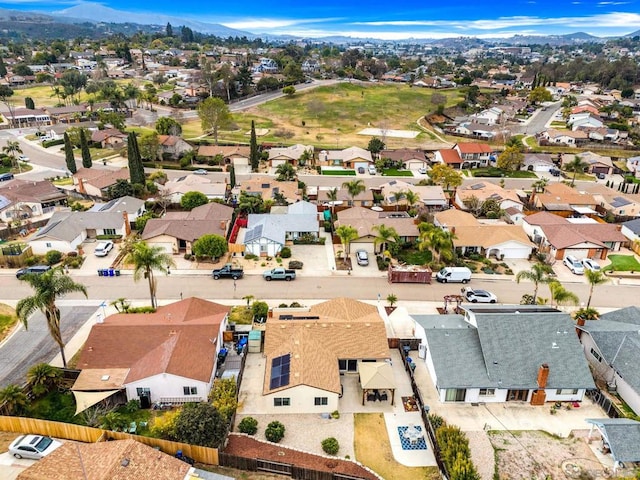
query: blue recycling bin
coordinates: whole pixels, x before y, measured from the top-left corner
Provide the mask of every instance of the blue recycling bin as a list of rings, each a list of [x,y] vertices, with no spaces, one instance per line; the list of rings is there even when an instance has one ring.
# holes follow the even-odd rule
[[[114,269],[109,269],[108,271],[108,275],[111,277],[115,276],[115,273]]]

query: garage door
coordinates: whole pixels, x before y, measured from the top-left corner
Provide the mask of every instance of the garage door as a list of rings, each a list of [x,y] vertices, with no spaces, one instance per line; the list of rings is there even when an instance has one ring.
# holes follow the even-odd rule
[[[585,258],[587,258],[589,254],[589,249],[567,249],[564,256],[571,255],[575,257],[579,260]]]
[[[510,248],[506,248],[502,250],[505,259],[527,259],[531,252],[531,249],[526,247],[514,247]]]
[[[167,253],[171,255],[173,254],[173,250],[174,244],[172,243],[153,242],[152,245],[154,246],[161,247],[165,253]]]
[[[363,249],[369,253],[375,253],[374,250],[375,247],[373,242],[351,242],[351,251],[352,253],[359,249]]]
[[[272,167],[277,167],[287,162],[286,161],[285,159],[275,159],[273,160],[272,161]]]
[[[357,171],[358,168],[364,168],[365,170],[368,168],[369,164],[368,162],[355,162],[354,164],[354,168]]]

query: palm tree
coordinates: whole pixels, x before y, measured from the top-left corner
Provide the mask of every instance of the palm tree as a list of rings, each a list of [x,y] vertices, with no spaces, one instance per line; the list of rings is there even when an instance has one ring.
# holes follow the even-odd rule
[[[22,277],[35,291],[34,295],[20,300],[16,307],[16,314],[27,330],[29,317],[38,309],[45,315],[50,335],[59,346],[64,368],[67,366],[62,336],[60,326],[60,311],[56,304],[56,299],[72,292],[82,292],[87,298],[87,291],[84,285],[74,282],[71,277],[65,274],[60,266],[38,275],[34,274],[28,274]]]
[[[383,224],[372,226],[373,231],[377,232],[377,235],[374,241],[374,246],[382,245],[381,251],[385,252],[384,251],[388,249],[387,246],[391,244],[397,245],[399,240],[399,236],[394,227],[388,227]]]
[[[408,205],[409,209],[412,209],[413,205],[415,205],[420,200],[420,196],[412,190],[406,190],[408,191],[404,192],[404,197]]]
[[[27,380],[31,387],[31,392],[36,396],[40,396],[45,394],[50,391],[51,388],[58,386],[62,377],[62,370],[46,363],[42,363],[32,366],[27,373]]]
[[[451,261],[454,257],[454,247],[453,242],[455,235],[448,231],[443,230],[435,225],[426,223],[421,223],[418,228],[420,232],[418,239],[418,249],[422,251],[427,250],[431,251],[435,261],[439,264],[442,260]]]
[[[594,287],[605,283],[609,280],[604,274],[601,270],[585,270],[585,275],[587,279],[590,286],[588,301],[587,300],[586,308],[589,309],[592,298]]]
[[[534,192],[539,193],[544,192],[545,187],[548,185],[549,181],[547,178],[541,178],[532,184],[532,187],[534,191]]]
[[[255,299],[255,296],[250,294],[242,297],[243,300],[246,300],[247,304],[247,309],[250,305],[251,301]]]
[[[532,266],[530,270],[524,270],[519,272],[516,276],[516,282],[519,283],[523,279],[528,280],[534,283],[533,304],[537,304],[539,284],[546,284],[550,283],[551,279],[549,275],[552,271],[550,266],[541,263],[537,263]]]
[[[352,180],[354,181],[344,182],[341,186],[348,191],[348,193],[351,198],[349,205],[353,207],[353,202],[355,198],[366,190],[366,187],[362,179]]]
[[[388,294],[390,295],[387,295],[386,299],[389,304],[390,307],[393,307],[395,303],[397,303],[398,300],[397,296],[393,294]]]
[[[341,225],[337,227],[335,233],[340,239],[343,246],[344,257],[345,262],[349,254],[350,243],[358,237],[358,233],[356,229],[349,225]]]
[[[582,160],[577,154],[572,161],[565,165],[565,169],[573,173],[571,185],[572,187],[574,186],[576,177],[578,172],[582,173],[588,166],[588,164]]]
[[[597,320],[599,317],[599,313],[596,309],[583,307],[579,309],[574,312],[574,318],[576,319],[581,318],[585,320]]]
[[[334,187],[327,192],[327,197],[330,202],[330,206],[332,215],[332,220],[333,220],[335,212],[334,211],[338,196],[338,188]]]
[[[296,170],[294,166],[289,163],[282,163],[277,167],[275,172],[277,175],[276,181],[290,181],[295,180],[296,176]]]
[[[133,277],[135,282],[145,277],[148,280],[150,293],[151,304],[152,308],[157,308],[157,303],[156,295],[157,287],[157,282],[154,276],[154,269],[167,274],[171,266],[175,267],[175,264],[171,256],[165,252],[162,246],[150,245],[143,241],[138,241],[132,245],[131,250],[126,258],[126,262],[134,264],[134,272]]]
[[[4,405],[5,410],[9,415],[18,414],[22,412],[29,402],[27,396],[19,385],[11,384],[0,390],[0,405]]]
[[[549,282],[548,284],[551,295],[551,303],[555,302],[556,307],[563,303],[570,303],[574,305],[577,305],[579,301],[578,297],[574,293],[567,290],[561,283],[556,280]]]
[[[17,158],[17,156],[23,153],[23,152],[18,141],[13,141],[7,140],[6,145],[1,149],[4,153],[11,157],[13,164],[17,166],[20,173],[21,173],[21,168],[20,163]]]

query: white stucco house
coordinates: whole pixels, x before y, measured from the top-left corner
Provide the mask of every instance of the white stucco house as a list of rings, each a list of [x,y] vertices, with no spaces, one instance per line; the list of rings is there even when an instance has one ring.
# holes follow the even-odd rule
[[[230,307],[197,298],[191,297],[159,308],[154,313],[132,314],[115,314],[94,325],[82,349],[78,363],[81,373],[72,388],[73,392],[92,393],[103,392],[105,398],[117,392],[125,392],[127,400],[139,400],[143,403],[165,402],[175,404],[206,400],[214,380],[217,364],[217,356],[223,344],[223,336]]]

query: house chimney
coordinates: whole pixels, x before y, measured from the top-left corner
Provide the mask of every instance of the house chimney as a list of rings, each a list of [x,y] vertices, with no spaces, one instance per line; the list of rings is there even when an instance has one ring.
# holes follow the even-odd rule
[[[584,317],[582,316],[578,316],[576,319],[576,327],[576,331],[578,338],[580,338],[582,333],[582,330],[579,328],[577,328],[578,327],[581,327],[585,325],[586,321]]]
[[[77,178],[78,182],[78,192],[81,193],[86,194],[86,190],[84,184],[84,180],[81,176]]]
[[[538,373],[537,381],[538,385],[539,388],[542,389],[546,388],[549,372],[549,368],[548,364],[545,363],[540,366]]]
[[[124,220],[124,225],[126,237],[127,235],[128,237],[131,233],[131,226],[129,221],[128,212],[124,211],[123,211],[122,215]]]

